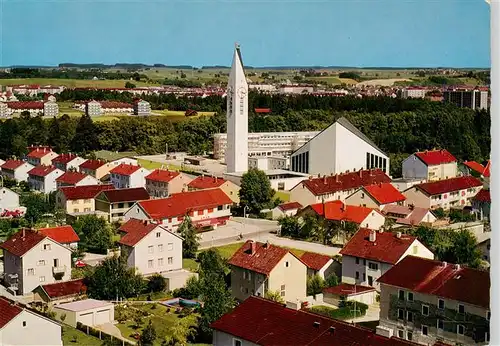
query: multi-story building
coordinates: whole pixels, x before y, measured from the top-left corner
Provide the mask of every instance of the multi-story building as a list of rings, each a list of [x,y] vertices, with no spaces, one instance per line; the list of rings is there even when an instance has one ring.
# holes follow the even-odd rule
[[[429,90],[428,88],[422,87],[409,87],[402,89],[402,95],[401,93],[402,98],[425,98],[426,95]]]
[[[95,211],[106,213],[108,221],[111,222],[118,221],[124,219],[127,212],[132,209],[135,203],[139,201],[149,200],[150,196],[144,188],[140,187],[141,188],[136,188],[114,189],[101,191],[95,198]],[[139,218],[134,216],[133,218]]]
[[[94,100],[85,103],[85,111],[86,115],[91,116],[89,117],[99,116],[103,113],[102,106],[101,108],[101,103]]]
[[[59,107],[57,103],[57,102],[52,101],[48,101],[43,103],[43,113],[45,117],[57,117],[59,114]]]
[[[424,179],[428,181],[433,181],[457,177],[458,173],[457,159],[445,149],[435,150],[414,153],[404,160],[402,164],[403,179]]]
[[[221,189],[235,204],[239,203],[239,193],[240,187],[234,183],[228,180],[221,178],[215,177],[211,177],[202,175],[189,182],[187,186],[189,191],[212,189],[216,188]]]
[[[62,245],[70,249],[76,249],[80,240],[79,236],[77,234],[71,225],[62,225],[64,226],[48,227],[39,229],[38,232],[48,237]]]
[[[488,102],[488,88],[478,88],[474,89],[466,88],[451,88],[443,92],[444,102],[451,103],[463,108],[480,109],[486,109],[489,107]]]
[[[7,160],[1,167],[0,165],[2,177],[14,180],[18,182],[23,181],[28,181],[28,172],[34,168],[34,166],[25,161],[17,160]]]
[[[112,169],[110,172],[111,183],[117,188],[128,188],[145,187],[146,183],[145,177],[149,175],[151,172],[140,166],[125,164],[120,164]]]
[[[265,297],[266,293],[271,292],[278,292],[285,302],[298,305],[305,300],[307,294],[306,290],[307,270],[307,265],[287,249],[283,248],[267,243],[261,243],[249,240],[230,258],[228,262],[231,267],[231,290],[234,297],[242,302],[250,296],[256,296]]]
[[[70,280],[71,276],[71,250],[39,232],[31,230],[23,229],[13,235],[0,245],[3,250],[4,258],[4,278],[9,289],[21,295],[27,294],[41,284],[51,283]]]
[[[99,180],[89,175],[82,173],[74,171],[68,171],[63,174],[56,179],[57,188],[73,186],[77,186],[96,185],[100,184]]]
[[[44,105],[44,101],[11,101],[7,103],[9,115],[16,114],[20,114],[24,112],[29,112],[31,116],[43,115]]]
[[[188,176],[180,172],[158,169],[157,169],[145,177],[146,185],[146,189],[152,198],[165,198],[174,193],[178,193],[182,192],[187,191],[188,185],[191,180]]]
[[[134,115],[145,116],[147,116],[151,114],[151,106],[149,102],[142,100],[138,100],[133,103]]]
[[[123,234],[119,242],[122,252],[127,259],[127,266],[134,269],[139,273],[146,276],[154,274],[182,269],[182,238],[176,234],[157,224],[146,221],[135,219],[130,219],[117,230]]]
[[[34,168],[28,172],[28,183],[32,189],[43,193],[48,194],[57,190],[57,185],[56,180],[66,172],[58,169],[54,166],[47,166],[39,165]]]
[[[9,116],[10,114],[7,103],[3,102],[0,102],[0,118],[5,118]]]
[[[95,160],[91,159],[84,162],[80,164],[79,168],[80,172],[90,175],[100,180],[104,179],[108,176],[110,171],[115,167],[112,163],[102,160]]]
[[[67,214],[91,213],[95,211],[95,198],[101,191],[108,190],[113,190],[115,187],[111,184],[104,184],[100,185],[95,185],[72,187],[63,187],[58,190],[56,196],[56,206],[61,209],[65,210]]]
[[[58,154],[53,151],[48,147],[43,146],[39,147],[29,147],[29,152],[26,156],[27,162],[34,166],[43,165],[48,166],[52,165],[52,160],[59,156]]]
[[[380,326],[392,332],[393,335],[423,344],[430,345],[437,341],[454,345],[488,345],[490,330],[490,276],[488,272],[439,261],[411,256],[407,256],[378,279],[381,288],[380,299]]]
[[[289,157],[280,157],[274,156],[262,157],[258,157],[254,156],[248,158],[248,167],[266,171],[271,170],[285,170],[289,168],[290,161]]]
[[[316,131],[312,132],[277,132],[255,133],[248,133],[248,157],[254,157],[281,156],[288,156],[318,134],[319,132]],[[227,146],[227,134],[223,133],[214,134],[214,159],[224,159]]]
[[[433,209],[437,209],[441,208],[445,210],[455,207],[459,207],[470,206],[474,197],[483,187],[483,183],[477,178],[470,176],[463,176],[454,178],[425,183],[414,186],[403,192],[407,199],[407,204],[423,208]]]
[[[401,234],[400,232],[395,233],[378,231],[362,228],[357,232],[343,248],[340,252],[342,256],[342,282],[349,284],[373,287],[380,291],[380,286],[377,280],[379,278],[404,258],[409,255],[432,259],[434,258],[434,254],[428,249],[415,237]]]
[[[128,220],[132,218],[157,222],[170,231],[176,231],[187,215],[189,216],[193,224],[200,228],[215,228],[219,225],[224,225],[229,219],[231,215],[230,207],[233,203],[231,199],[220,189],[210,189],[206,190],[194,191],[174,194],[167,198],[161,199],[141,200],[134,205],[125,213],[124,218]]]
[[[80,165],[86,161],[86,159],[80,157],[75,154],[69,153],[65,153],[67,154],[61,154],[52,160],[52,164],[56,166],[59,170],[60,169],[64,171],[75,170],[77,171],[79,169]]]

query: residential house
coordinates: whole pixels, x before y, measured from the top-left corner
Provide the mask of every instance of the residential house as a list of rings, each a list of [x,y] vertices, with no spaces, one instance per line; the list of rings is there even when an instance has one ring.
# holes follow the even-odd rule
[[[308,205],[336,200],[344,201],[350,195],[362,186],[383,183],[387,183],[391,182],[391,178],[378,168],[373,170],[363,170],[356,172],[319,177],[315,178],[311,177],[302,181],[290,190],[290,201],[294,201],[298,202],[304,206]]]
[[[52,166],[52,160],[58,156],[60,156],[49,148],[51,147],[31,147],[28,149],[32,150],[26,155],[27,162],[34,166],[44,165],[45,166]]]
[[[231,267],[231,287],[232,295],[241,302],[253,295],[264,297],[269,292],[278,292],[285,302],[300,306],[300,303],[307,297],[306,287],[307,267],[300,259],[287,249],[276,246],[269,243],[262,243],[249,240],[239,248],[229,260],[228,263]]]
[[[1,159],[0,160],[0,173],[1,171],[1,167],[5,162],[5,160]]]
[[[157,169],[145,177],[146,189],[152,198],[164,198],[169,196],[170,194],[183,192],[187,190],[187,185],[191,180],[188,176],[180,172],[160,169]]]
[[[50,118],[57,117],[59,114],[59,108],[58,103],[50,100],[49,101],[45,101],[43,104],[43,113],[44,117],[52,117]]]
[[[385,218],[379,210],[365,207],[346,205],[340,201],[332,201],[330,202],[313,204],[301,210],[296,215],[303,218],[306,215],[317,215],[331,221],[346,222],[350,222],[362,227],[379,230],[385,223]]]
[[[149,116],[151,113],[151,106],[149,102],[142,100],[135,100],[133,104],[134,115],[145,116]]]
[[[102,160],[88,160],[84,162],[79,166],[79,171],[82,173],[87,174],[96,178],[97,179],[102,180],[106,178],[109,174],[109,173],[115,166],[109,162]]]
[[[0,320],[0,345],[17,346],[35,345],[40,346],[63,346],[61,325],[48,318],[36,313],[17,302],[10,300],[5,297],[0,297],[0,310],[2,318]]]
[[[407,256],[378,279],[381,288],[380,299],[380,325],[388,329],[392,330],[393,334],[426,345],[441,341],[451,344],[472,345],[487,345],[489,340],[490,326],[490,276],[488,272],[439,261],[411,256]]]
[[[402,168],[403,178],[419,178],[426,179],[429,181],[433,181],[453,178],[457,177],[458,173],[457,159],[445,149],[435,150],[414,153],[404,160],[402,164]]]
[[[477,178],[470,176],[464,176],[449,179],[430,182],[413,186],[409,189],[403,192],[407,199],[407,204],[411,204],[418,207],[434,209],[441,208],[445,210],[455,207],[459,207],[470,206],[473,198],[483,187],[482,182]]]
[[[391,184],[401,192],[406,190],[415,185],[421,184],[427,182],[427,180],[422,178],[403,178],[402,177],[393,179],[392,180]]]
[[[3,250],[4,256],[4,276],[7,288],[21,295],[26,295],[32,291],[41,284],[51,283],[70,280],[71,276],[71,250],[47,236],[39,232],[26,229],[22,229],[10,237],[4,242],[0,246]]]
[[[142,200],[138,202],[125,213],[124,218],[129,219],[133,218],[143,220],[155,221],[170,231],[176,231],[185,218],[189,216],[193,224],[200,229],[213,229],[220,225],[225,225],[231,216],[231,212],[230,208],[232,204],[231,200],[221,189],[211,189],[174,194],[167,198],[161,199]]]
[[[140,201],[149,200],[150,196],[144,188],[138,188],[118,189],[102,190],[95,198],[95,210],[97,211],[106,213],[108,221],[112,222],[124,219],[126,213],[133,207],[136,202]]]
[[[52,160],[52,164],[58,168],[59,169],[65,171],[72,171],[70,170],[78,171],[80,165],[86,161],[86,159],[80,157],[75,154],[69,153],[65,153],[67,154],[61,154]]]
[[[331,275],[336,273],[339,263],[329,256],[317,253],[305,252],[300,258],[303,263],[307,266],[307,273],[308,277],[318,275],[323,279],[327,278]]]
[[[280,218],[288,216],[295,216],[298,211],[299,210],[303,208],[303,207],[300,203],[296,202],[286,202],[288,203],[283,203],[279,205],[272,209],[272,218],[273,220],[277,220]]]
[[[490,168],[491,162],[489,159],[486,164],[487,165],[483,165],[474,161],[465,161],[462,165],[466,167],[466,173],[480,178],[483,182],[485,188],[489,190],[490,176]]]
[[[67,214],[86,213],[90,213],[95,211],[95,197],[102,191],[115,189],[112,184],[102,184],[100,185],[92,185],[72,187],[63,187],[59,189],[56,194],[56,205],[57,207],[65,210]]]
[[[146,185],[145,177],[151,173],[144,168],[136,165],[120,164],[111,170],[110,173],[111,182],[117,189],[124,188],[136,188],[140,187],[144,188]]]
[[[416,207],[412,205],[405,206],[397,205],[388,205],[382,212],[387,219],[392,219],[395,223],[399,225],[412,226],[418,226],[422,225],[431,226],[437,221],[437,217],[433,214],[431,210],[424,208]]]
[[[213,338],[212,345],[217,346],[273,346],[280,345],[309,346],[339,345],[394,346],[414,346],[419,344],[405,341],[393,336],[378,335],[373,330],[340,320],[331,319],[322,315],[315,314],[304,310],[291,309],[279,303],[259,297],[251,296],[231,311],[227,313],[209,326],[213,329]]]
[[[80,240],[79,236],[78,236],[71,225],[62,225],[64,226],[49,227],[45,228],[41,228],[37,231],[46,236],[54,240],[60,244],[70,249],[76,249]]]
[[[215,177],[211,177],[202,175],[197,177],[188,184],[188,190],[191,191],[210,189],[217,188],[221,189],[235,204],[239,204],[239,193],[240,187],[234,183],[228,180],[221,178]]]
[[[2,177],[10,179],[19,182],[28,180],[28,172],[35,167],[34,166],[24,161],[18,160],[7,160],[1,167],[0,165]]]
[[[5,187],[0,187],[0,217],[4,211],[12,211],[19,210],[20,208],[19,199],[19,195],[13,191]]]
[[[146,221],[135,219],[130,219],[118,229],[120,233],[124,233],[119,242],[121,249],[121,253],[126,255],[127,261],[128,268],[135,268],[136,272],[146,276],[159,273],[178,270],[182,269],[182,238],[176,234],[169,231],[160,225]]]
[[[400,232],[395,233],[389,232],[376,231],[363,228],[357,232],[343,248],[340,252],[342,256],[342,282],[346,283],[373,287],[380,291],[380,287],[377,279],[380,277],[396,264],[408,255],[412,255],[425,258],[434,259],[433,253],[422,244],[415,236],[404,235]]]
[[[59,169],[54,166],[45,166],[41,165],[31,169],[28,173],[28,182],[31,189],[47,194],[56,191],[57,187],[56,179],[65,173]]]
[[[87,288],[85,284],[84,279],[77,279],[68,281],[42,285],[38,287],[33,291],[34,295],[34,300],[43,302],[51,305],[68,302],[84,297],[86,294]]]
[[[124,157],[111,161],[111,163],[112,165],[117,166],[124,164],[126,165],[139,166],[138,160],[132,157]]]
[[[107,324],[112,324],[114,321],[114,305],[112,302],[95,300],[96,299],[85,299],[72,302],[55,305],[52,310],[55,314],[55,319],[62,320],[61,316],[65,314],[64,323],[76,328],[78,323],[91,327]]]
[[[99,185],[100,181],[92,176],[82,173],[74,171],[67,171],[56,179],[57,188],[68,187],[72,187],[94,185]]]
[[[478,242],[477,247],[480,251],[482,255],[482,258],[487,264],[488,267],[490,264],[491,259],[490,255],[491,245],[491,239],[490,237],[480,242]]]
[[[474,212],[477,216],[479,220],[489,220],[490,218],[491,201],[490,190],[482,189],[476,194],[472,200],[472,208]]]
[[[393,205],[404,205],[406,198],[399,190],[390,183],[380,183],[366,186],[362,186],[359,190],[355,192],[345,199],[345,203],[348,205],[360,206],[383,210],[386,206]]]

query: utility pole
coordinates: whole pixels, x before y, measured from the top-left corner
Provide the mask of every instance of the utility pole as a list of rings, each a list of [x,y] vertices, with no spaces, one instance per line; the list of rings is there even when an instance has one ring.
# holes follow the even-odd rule
[[[168,159],[168,143],[165,143],[165,156],[166,154],[165,159]]]

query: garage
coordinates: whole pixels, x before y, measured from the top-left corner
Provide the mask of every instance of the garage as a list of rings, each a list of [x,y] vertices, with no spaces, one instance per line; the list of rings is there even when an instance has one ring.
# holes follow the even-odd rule
[[[53,306],[53,310],[56,315],[56,318],[69,325],[76,327],[77,323],[81,323],[84,325],[92,327],[109,323],[113,323],[114,319],[114,305],[109,302],[92,299],[88,299],[67,303],[61,304]]]

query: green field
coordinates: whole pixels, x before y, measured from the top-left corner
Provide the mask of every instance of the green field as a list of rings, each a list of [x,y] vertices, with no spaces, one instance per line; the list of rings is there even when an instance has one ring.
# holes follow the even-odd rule
[[[138,163],[143,167],[149,170],[159,169],[163,168],[163,169],[167,168],[171,170],[180,170],[181,168],[182,167],[170,164],[164,164],[159,162],[143,159],[138,159]]]
[[[59,79],[37,78],[31,78],[29,79],[0,79],[0,85],[28,85],[35,84],[43,86],[48,85],[62,86],[74,88],[77,87],[84,87],[107,88],[124,88],[126,83],[131,81],[127,80],[89,80],[67,79]],[[158,86],[158,83],[149,83],[132,81],[137,87],[146,86]]]

